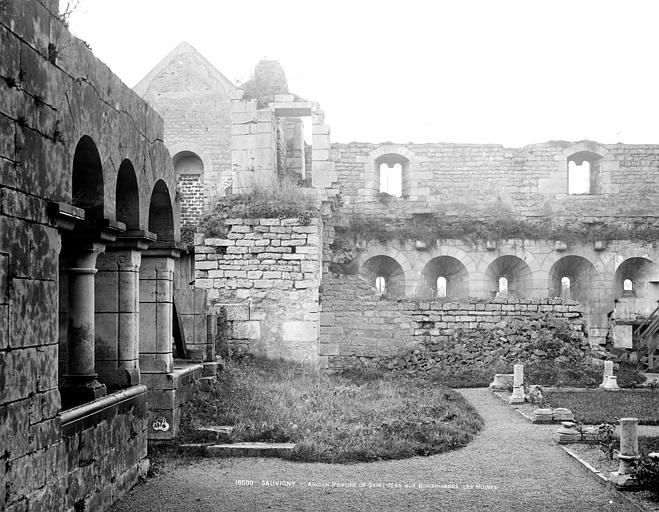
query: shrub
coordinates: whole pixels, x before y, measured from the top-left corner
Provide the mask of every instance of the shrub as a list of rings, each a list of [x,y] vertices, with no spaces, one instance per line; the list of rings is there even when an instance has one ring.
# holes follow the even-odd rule
[[[256,183],[248,193],[229,195],[221,199],[213,210],[202,217],[198,231],[202,232],[209,236],[224,236],[224,219],[229,218],[291,218],[298,217],[303,224],[308,224],[312,218],[318,215],[315,197],[306,189],[300,189],[288,179],[275,179],[267,183]]]

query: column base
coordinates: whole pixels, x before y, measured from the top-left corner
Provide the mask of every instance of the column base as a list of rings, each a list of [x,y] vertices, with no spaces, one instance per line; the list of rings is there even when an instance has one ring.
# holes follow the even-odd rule
[[[74,376],[66,375],[64,381],[60,389],[62,408],[67,409],[90,402],[107,395],[107,387],[96,379],[96,375],[86,376]]]
[[[630,474],[621,474],[618,472],[611,472],[609,478],[610,483],[618,489],[621,490],[636,490],[642,488],[642,486],[639,481]]]
[[[520,404],[525,402],[525,395],[523,386],[514,386],[512,394],[509,398],[509,403],[514,404]]]

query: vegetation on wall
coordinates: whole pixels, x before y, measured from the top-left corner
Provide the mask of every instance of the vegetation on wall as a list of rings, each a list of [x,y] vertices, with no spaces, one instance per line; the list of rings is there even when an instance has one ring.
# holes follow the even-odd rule
[[[272,101],[277,94],[288,94],[288,83],[283,69],[280,63],[275,60],[264,60],[258,62],[249,80],[242,84],[241,88],[244,90],[244,99],[254,99],[258,100],[258,107],[261,108],[265,106],[268,100]]]
[[[309,220],[318,215],[318,209],[315,198],[308,190],[299,188],[289,180],[274,180],[265,184],[255,184],[250,191],[243,194],[231,194],[220,199],[214,209],[203,216],[196,231],[205,233],[208,237],[222,236],[224,232],[224,220],[228,218],[299,218],[302,224],[308,224]]]
[[[420,240],[432,245],[436,240],[459,239],[468,242],[494,240],[524,239],[531,240],[558,240],[566,242],[591,242],[597,240],[630,240],[646,242],[653,242],[659,239],[659,226],[642,223],[631,223],[627,225],[608,225],[603,222],[589,222],[576,220],[568,222],[553,221],[550,217],[532,221],[508,215],[485,218],[462,216],[453,216],[431,213],[414,215],[411,219],[398,219],[359,215],[351,217],[348,228],[339,229],[339,233],[357,242],[378,241],[383,243],[395,240],[406,241]]]

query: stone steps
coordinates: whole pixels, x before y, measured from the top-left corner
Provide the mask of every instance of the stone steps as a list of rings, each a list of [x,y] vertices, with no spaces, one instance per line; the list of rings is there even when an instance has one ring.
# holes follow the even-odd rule
[[[178,448],[180,452],[191,455],[210,457],[265,457],[289,459],[291,457],[296,445],[293,443],[276,443],[254,442],[242,442],[238,443],[211,444],[203,443],[195,443],[181,444]]]
[[[290,458],[296,445],[292,443],[241,442],[233,442],[232,434],[234,426],[207,426],[196,428],[197,433],[205,442],[182,444],[178,446],[179,451],[191,455],[211,457],[265,457]]]

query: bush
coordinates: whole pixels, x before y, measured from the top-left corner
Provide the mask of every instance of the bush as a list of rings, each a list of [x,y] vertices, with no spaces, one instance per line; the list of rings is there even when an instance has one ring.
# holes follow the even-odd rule
[[[208,237],[223,236],[225,231],[224,220],[228,218],[299,218],[303,224],[308,224],[318,213],[315,197],[311,195],[307,189],[300,189],[288,179],[275,179],[267,183],[259,183],[254,185],[250,192],[230,195],[221,199],[213,210],[202,217],[198,231],[205,233]]]

